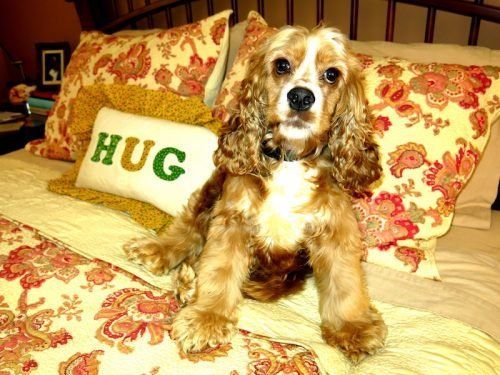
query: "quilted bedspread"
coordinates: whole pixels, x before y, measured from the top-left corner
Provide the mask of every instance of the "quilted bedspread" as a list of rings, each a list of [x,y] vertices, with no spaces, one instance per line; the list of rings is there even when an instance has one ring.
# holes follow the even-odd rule
[[[141,268],[127,262],[120,247],[132,237],[153,235],[134,223],[124,214],[47,192],[45,188],[47,180],[58,175],[58,171],[17,160],[0,159],[0,374],[22,373],[45,374],[291,374],[500,374],[500,345],[488,335],[463,323],[431,313],[375,301],[389,328],[386,349],[356,366],[351,365],[338,350],[323,344],[320,334],[316,291],[312,281],[302,293],[270,305],[248,300],[241,305],[239,330],[232,343],[189,355],[181,352],[170,337],[171,321],[180,308],[172,294],[169,277],[154,277]]]
[[[170,291],[157,289],[129,273],[98,259],[88,259],[70,250],[65,244],[45,236],[32,227],[1,217],[0,222],[0,276],[1,280],[0,313],[0,373],[79,374],[156,374],[160,373],[197,374],[294,373],[319,374],[315,354],[301,346],[275,342],[240,329],[231,344],[194,354],[179,353],[174,342],[169,337],[172,319],[180,308]]]

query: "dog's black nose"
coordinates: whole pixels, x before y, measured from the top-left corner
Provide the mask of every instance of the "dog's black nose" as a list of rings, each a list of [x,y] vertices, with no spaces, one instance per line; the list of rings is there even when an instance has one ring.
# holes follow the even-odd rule
[[[315,96],[314,96],[313,92],[308,89],[301,87],[295,87],[288,92],[287,97],[289,104],[291,108],[297,111],[305,111],[311,108],[315,100]]]

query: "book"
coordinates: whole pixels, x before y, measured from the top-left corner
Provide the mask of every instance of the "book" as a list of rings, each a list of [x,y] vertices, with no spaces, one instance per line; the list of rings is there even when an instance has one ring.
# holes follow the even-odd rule
[[[31,114],[39,115],[47,117],[50,111],[50,109],[45,109],[37,107],[34,107],[30,106],[30,110]]]
[[[0,112],[0,124],[5,123],[12,122],[12,121],[24,118],[26,116],[22,113],[16,112],[15,112],[4,111]]]
[[[58,94],[57,92],[49,91],[44,91],[36,90],[31,93],[31,97],[40,98],[45,99],[54,100],[54,97]]]
[[[30,122],[45,123],[47,119],[47,116],[45,115],[41,115],[32,113],[30,117],[28,118],[32,121]]]
[[[15,121],[11,122],[5,123],[0,124],[0,133],[15,131],[19,130],[24,124],[24,121]]]
[[[50,99],[44,99],[40,98],[30,97],[28,100],[28,104],[30,107],[36,107],[44,109],[49,109],[53,106],[55,101]]]

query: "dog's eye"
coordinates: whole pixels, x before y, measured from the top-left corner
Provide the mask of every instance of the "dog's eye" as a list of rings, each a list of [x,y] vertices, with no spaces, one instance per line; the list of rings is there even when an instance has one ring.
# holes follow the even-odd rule
[[[339,75],[339,70],[335,68],[328,68],[324,73],[324,77],[325,81],[331,84],[335,83]]]
[[[282,75],[290,72],[291,68],[289,61],[285,59],[277,59],[275,63],[275,70],[278,75]]]

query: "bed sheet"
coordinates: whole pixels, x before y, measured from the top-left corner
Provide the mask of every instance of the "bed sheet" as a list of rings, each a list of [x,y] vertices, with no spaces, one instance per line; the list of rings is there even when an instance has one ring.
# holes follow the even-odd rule
[[[169,336],[171,321],[179,307],[172,295],[169,277],[154,277],[141,268],[127,262],[121,250],[121,245],[132,237],[154,235],[133,222],[124,214],[45,191],[46,181],[57,176],[69,165],[37,158],[20,152],[0,158],[0,334],[0,371],[16,373],[116,373],[118,368],[122,374],[152,373],[215,374],[272,373],[433,374],[494,374],[500,372],[500,345],[489,335],[462,322],[428,311],[400,306],[375,300],[375,305],[382,313],[390,330],[385,350],[353,367],[339,351],[322,343],[318,325],[317,298],[314,286],[310,281],[302,293],[273,304],[264,304],[246,299],[240,310],[239,332],[230,344],[192,355],[181,354]],[[452,278],[460,279],[452,270],[447,270]],[[396,283],[392,289],[400,289]]]

